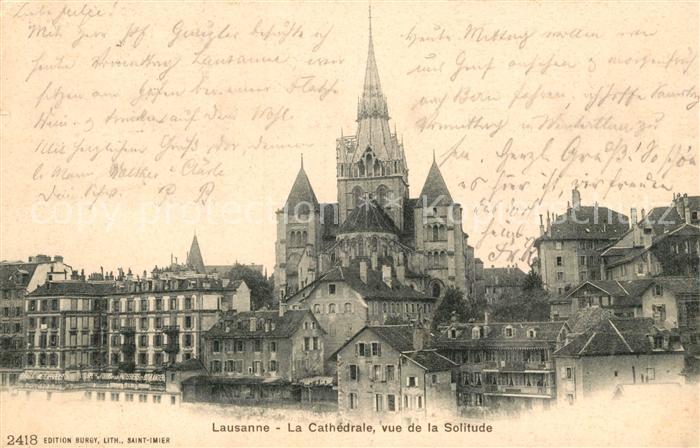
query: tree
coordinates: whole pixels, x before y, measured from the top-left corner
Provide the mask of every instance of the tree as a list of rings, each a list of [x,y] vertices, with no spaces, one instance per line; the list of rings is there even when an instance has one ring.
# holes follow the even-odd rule
[[[486,301],[482,298],[465,299],[463,292],[458,288],[448,287],[440,303],[433,316],[433,327],[435,328],[440,325],[450,323],[453,314],[459,322],[467,322],[473,319],[479,319],[486,308]]]
[[[532,321],[548,321],[550,314],[549,296],[547,291],[543,289],[542,279],[538,274],[531,270],[524,280],[522,293],[515,297],[500,301],[493,306],[492,313],[494,321],[507,322]]]
[[[263,308],[272,306],[273,302],[273,287],[268,279],[267,279],[259,272],[245,265],[237,264],[225,275],[231,281],[243,280],[251,290],[251,310],[257,310]]]
[[[523,285],[522,289],[524,291],[543,290],[543,284],[541,276],[533,270],[531,269],[526,276],[523,281]]]

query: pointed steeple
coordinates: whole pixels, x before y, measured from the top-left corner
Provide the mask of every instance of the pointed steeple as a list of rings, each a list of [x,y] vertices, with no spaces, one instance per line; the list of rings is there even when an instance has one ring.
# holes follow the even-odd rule
[[[294,182],[287,199],[285,206],[289,213],[294,213],[298,204],[305,203],[313,205],[314,209],[318,209],[319,205],[318,201],[308,178],[303,167],[303,156],[302,156],[300,169]]]
[[[438,205],[443,206],[447,206],[453,203],[451,196],[440,170],[434,158],[425,182],[418,199],[417,207],[428,206],[434,206]]]
[[[203,260],[198,242],[196,234],[195,234],[192,241],[191,247],[187,255],[186,264],[196,271],[199,274],[205,274],[206,272],[205,266]]]
[[[396,149],[397,144],[395,137],[390,132],[387,102],[382,90],[374,49],[372,32],[371,13],[371,5],[369,12],[369,33],[368,52],[363,90],[358,104],[357,119],[358,124],[357,137],[357,149],[353,161],[356,162],[363,157],[365,150],[369,147],[374,151],[375,157],[385,161],[397,158]]]

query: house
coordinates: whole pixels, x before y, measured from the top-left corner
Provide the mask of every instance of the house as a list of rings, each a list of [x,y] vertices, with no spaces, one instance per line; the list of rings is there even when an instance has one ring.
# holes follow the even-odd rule
[[[523,289],[523,282],[528,275],[515,265],[506,267],[492,267],[483,270],[485,292],[484,296],[488,304],[493,304],[498,302],[502,299],[514,298],[520,295]]]
[[[368,325],[363,328],[337,350],[331,357],[337,361],[338,387],[338,409],[343,413],[360,416],[374,414],[391,415],[400,413],[404,415],[427,416],[455,410],[455,395],[451,372],[457,365],[436,351],[425,347],[429,339],[429,332],[419,324],[408,325]]]
[[[286,400],[299,401],[299,383],[305,378],[323,376],[324,354],[323,330],[312,313],[307,310],[286,310],[284,303],[279,310],[262,310],[242,313],[232,312],[225,314],[204,336],[204,353],[203,360],[209,371],[209,375],[190,378],[183,382],[183,401],[198,400],[230,403]]]
[[[17,381],[22,370],[26,349],[25,321],[26,317],[24,303],[24,297],[46,282],[70,279],[72,272],[72,268],[63,262],[63,257],[59,256],[50,257],[45,255],[30,256],[28,261],[0,261],[0,389],[12,385]]]
[[[572,201],[568,204],[566,212],[553,218],[547,213],[546,227],[540,216],[540,235],[534,242],[539,263],[539,269],[544,288],[554,295],[560,296],[576,285],[587,280],[600,279],[600,250],[618,240],[628,229],[628,217],[614,210],[596,204],[592,206],[582,206],[580,194],[576,188],[572,192]]]
[[[598,324],[572,338],[553,354],[557,375],[557,399],[559,403],[575,404],[598,397],[608,398],[612,396],[617,386],[621,384],[654,383],[674,383],[683,384],[684,350],[678,334],[658,327],[651,318],[605,318]]]
[[[486,409],[500,411],[549,407],[556,397],[555,371],[552,356],[553,352],[564,344],[569,328],[566,322],[489,322],[487,317],[482,323],[460,323],[455,321],[441,327],[433,346],[442,354],[459,365],[457,392],[459,406],[465,414],[477,413]]]
[[[597,307],[613,310],[613,315],[621,317],[642,317],[642,293],[648,288],[652,281],[651,279],[641,279],[639,280],[591,280],[583,282],[571,290],[566,295],[550,298],[550,312],[552,319],[566,319],[573,315],[582,308]]]
[[[379,325],[431,318],[434,311],[437,298],[425,294],[406,285],[401,270],[397,273],[389,266],[383,266],[381,270],[371,269],[369,262],[363,260],[356,264],[346,267],[339,266],[329,271],[288,299],[286,303],[291,309],[309,309],[327,333],[324,337],[326,353],[332,354],[366,325]],[[330,361],[329,371],[333,370],[335,362]]]

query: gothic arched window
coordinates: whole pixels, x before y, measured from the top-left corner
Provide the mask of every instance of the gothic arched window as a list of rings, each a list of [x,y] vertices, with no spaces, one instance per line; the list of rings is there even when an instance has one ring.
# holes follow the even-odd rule
[[[352,191],[353,201],[353,208],[357,208],[358,207],[362,204],[364,193],[361,187],[357,186],[355,187],[354,187]]]
[[[443,268],[447,268],[448,263],[447,260],[447,253],[443,251],[443,252],[440,253],[440,267]]]
[[[301,245],[304,245],[308,243],[308,235],[306,231],[303,231],[301,235]]]
[[[438,241],[439,239],[439,230],[437,225],[433,225],[431,231],[432,229],[432,241]]]

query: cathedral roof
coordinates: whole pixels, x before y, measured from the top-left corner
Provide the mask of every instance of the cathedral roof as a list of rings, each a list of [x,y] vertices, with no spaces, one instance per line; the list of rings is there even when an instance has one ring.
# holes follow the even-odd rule
[[[398,234],[399,231],[392,220],[389,216],[376,201],[372,200],[361,201],[359,206],[352,210],[338,230],[338,234],[358,232],[372,232],[391,233]]]
[[[285,206],[289,213],[294,213],[296,206],[301,203],[314,204],[314,209],[318,209],[319,203],[303,167],[303,161],[302,164],[286,201]]]
[[[201,274],[205,274],[206,270],[201,253],[196,235],[195,235],[192,241],[191,247],[189,251],[187,256],[187,260],[186,264],[193,268],[197,273]]]
[[[429,206],[438,205],[443,206],[452,204],[453,202],[452,198],[439,168],[435,160],[434,159],[428,174],[424,185],[421,191],[416,207],[422,207],[424,203]]]

